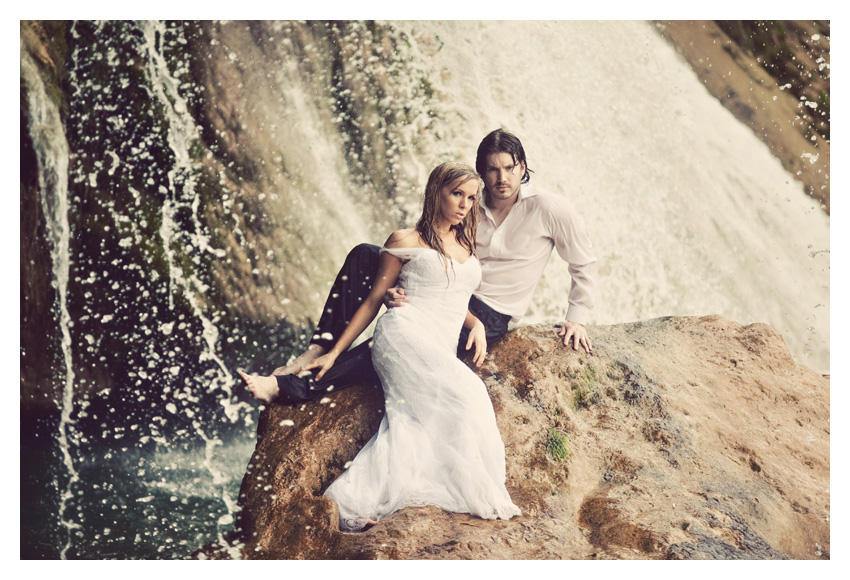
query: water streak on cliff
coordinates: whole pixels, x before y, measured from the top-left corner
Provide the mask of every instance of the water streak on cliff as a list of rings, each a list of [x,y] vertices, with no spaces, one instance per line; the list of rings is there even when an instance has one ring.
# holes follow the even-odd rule
[[[217,399],[229,421],[236,422],[251,409],[247,402],[233,402],[234,379],[219,355],[219,330],[204,312],[198,298],[206,292],[207,288],[192,270],[187,274],[175,263],[172,245],[182,244],[186,251],[209,252],[219,257],[224,255],[223,249],[213,249],[198,217],[201,200],[196,190],[195,174],[199,170],[190,153],[190,149],[200,137],[200,131],[191,116],[185,101],[178,91],[180,81],[172,76],[161,48],[161,43],[166,33],[164,23],[148,21],[140,24],[145,40],[146,63],[152,91],[160,103],[168,121],[167,142],[174,156],[174,166],[167,172],[168,182],[165,188],[160,233],[168,264],[169,306],[174,309],[172,292],[175,285],[188,302],[194,317],[201,322],[204,348],[200,355],[200,361],[213,361],[219,368],[205,373],[209,382],[207,393],[221,392]],[[197,421],[192,427],[204,443],[205,448],[203,465],[210,473],[219,491],[218,495],[226,507],[227,513],[219,517],[218,523],[225,526],[231,524],[238,509],[235,499],[225,485],[229,481],[216,466],[214,460],[216,449],[223,441]],[[179,229],[174,217],[181,208],[186,209],[191,217],[189,228]],[[221,538],[221,525],[216,530]],[[193,264],[199,264],[200,260],[193,260]]]
[[[60,552],[60,557],[64,559],[72,541],[72,531],[80,526],[67,513],[70,501],[74,499],[79,476],[75,467],[72,446],[78,445],[71,416],[74,406],[74,366],[70,328],[73,323],[69,314],[67,305],[70,259],[69,246],[70,228],[68,220],[68,165],[69,151],[58,109],[48,96],[35,64],[26,52],[21,51],[21,74],[28,88],[28,101],[30,117],[29,130],[38,161],[39,191],[46,224],[46,231],[50,243],[53,268],[53,285],[56,290],[57,325],[61,335],[61,349],[65,370],[62,398],[56,402],[60,410],[60,421],[56,435],[66,473],[64,487],[61,492],[58,513],[59,522],[67,531],[67,540]],[[57,487],[63,487],[57,479]]]

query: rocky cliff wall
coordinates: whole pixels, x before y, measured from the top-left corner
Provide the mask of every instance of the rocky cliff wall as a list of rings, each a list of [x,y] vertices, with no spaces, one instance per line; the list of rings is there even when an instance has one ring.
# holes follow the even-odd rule
[[[743,326],[716,316],[655,319],[638,323],[590,327],[595,350],[591,356],[562,348],[549,325],[518,328],[494,349],[479,372],[489,390],[506,449],[508,489],[524,515],[509,521],[488,521],[431,507],[402,509],[362,534],[339,533],[335,504],[320,495],[376,430],[385,405],[380,390],[363,387],[331,395],[322,401],[295,407],[272,406],[261,413],[259,440],[241,487],[241,519],[229,553],[220,546],[209,546],[195,557],[331,559],[829,559],[830,549],[830,450],[829,379],[793,362],[781,336],[765,324]]]

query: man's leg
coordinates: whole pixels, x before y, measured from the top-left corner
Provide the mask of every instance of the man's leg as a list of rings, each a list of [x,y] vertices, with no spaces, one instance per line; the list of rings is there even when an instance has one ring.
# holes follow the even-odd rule
[[[371,244],[360,244],[350,251],[330,290],[318,324],[307,350],[285,366],[275,369],[273,374],[278,375],[298,374],[305,365],[329,351],[348,324],[356,311],[369,292],[379,266],[379,247]]]
[[[320,380],[314,380],[315,371],[304,377],[293,375],[275,375],[279,391],[276,398],[272,402],[279,404],[290,405],[319,399],[338,391],[353,386],[367,384],[380,387],[380,380],[373,367],[371,356],[371,339],[347,351],[338,357],[334,364]]]
[[[345,329],[356,311],[368,295],[377,273],[380,261],[380,247],[372,244],[360,244],[350,251],[330,291],[315,332],[310,342],[321,346],[327,351],[332,347]]]
[[[299,377],[297,371],[311,360],[330,350],[347,326],[356,311],[368,295],[377,273],[380,259],[380,247],[370,244],[360,244],[350,251],[331,288],[308,351],[301,355],[296,368],[285,374],[276,374],[278,392],[274,402],[282,404],[294,404],[319,398],[336,391],[363,383],[381,385],[371,363],[370,340],[362,343],[339,356],[334,365],[319,381],[314,381],[315,371],[307,377]]]
[[[484,324],[488,350],[508,332],[508,326],[511,316],[499,313],[478,299],[473,295],[469,302],[469,311]],[[469,333],[468,329],[462,327],[458,345],[458,356],[461,358],[474,351],[466,349]]]

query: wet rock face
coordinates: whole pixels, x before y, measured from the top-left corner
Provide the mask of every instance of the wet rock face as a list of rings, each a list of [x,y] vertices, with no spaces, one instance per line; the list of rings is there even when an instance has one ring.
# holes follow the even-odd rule
[[[350,248],[374,235],[378,241],[408,221],[409,205],[418,208],[421,180],[405,168],[421,149],[423,127],[408,128],[420,114],[429,118],[431,92],[412,69],[408,39],[391,24],[311,21],[21,21],[22,59],[32,60],[38,74],[21,81],[21,383],[22,403],[27,413],[51,415],[62,400],[65,369],[59,346],[50,229],[41,207],[37,155],[40,145],[28,96],[40,89],[55,108],[61,121],[46,141],[67,140],[67,184],[52,195],[67,202],[69,280],[67,290],[75,395],[92,403],[87,416],[99,415],[89,430],[97,436],[103,416],[128,417],[126,429],[169,415],[166,377],[196,383],[194,398],[207,387],[193,378],[212,371],[225,390],[236,383],[220,368],[258,365],[253,370],[276,368],[309,339],[310,313],[320,312],[326,288],[320,281],[332,279]],[[215,400],[201,408],[221,408]],[[209,363],[218,356],[227,364]]]
[[[743,326],[718,317],[661,319],[589,329],[594,342],[593,355],[580,354],[559,344],[554,329],[547,324],[516,329],[494,349],[480,373],[489,390],[506,448],[508,488],[524,515],[509,521],[486,521],[464,514],[453,514],[434,507],[402,509],[363,534],[340,534],[335,504],[320,495],[376,430],[383,411],[382,393],[372,386],[332,394],[322,401],[298,407],[271,406],[262,413],[258,442],[241,490],[242,513],[230,556],[249,558],[398,559],[829,559],[829,379],[793,362],[780,335],[764,324]],[[199,556],[225,557],[221,546],[208,546]]]

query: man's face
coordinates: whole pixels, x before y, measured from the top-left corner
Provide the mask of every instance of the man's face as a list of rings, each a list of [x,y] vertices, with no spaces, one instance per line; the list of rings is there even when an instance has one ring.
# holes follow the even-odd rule
[[[525,164],[515,162],[512,156],[507,152],[489,154],[484,172],[482,176],[485,186],[492,199],[499,200],[509,200],[518,194],[521,182],[525,172]]]

